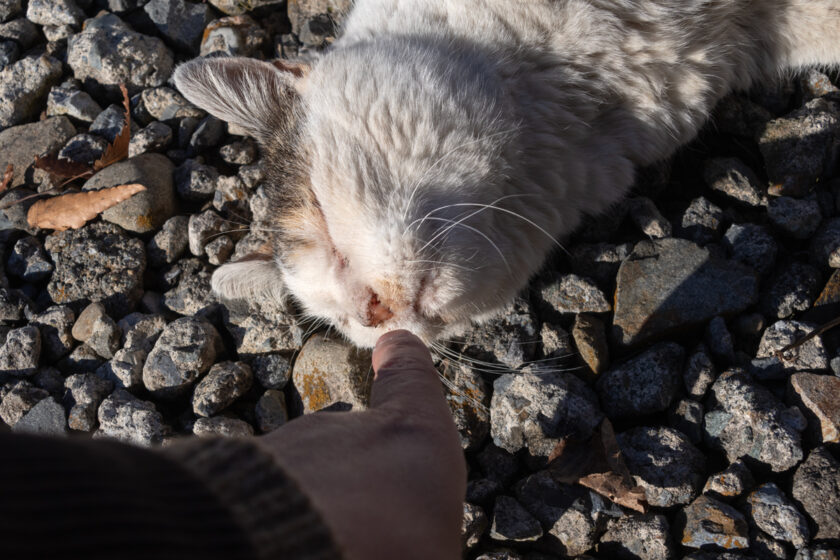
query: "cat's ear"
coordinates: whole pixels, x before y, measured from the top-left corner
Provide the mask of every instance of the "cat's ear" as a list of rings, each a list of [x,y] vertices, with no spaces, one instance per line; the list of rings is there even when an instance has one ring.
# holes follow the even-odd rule
[[[267,141],[272,132],[282,128],[287,119],[299,87],[309,70],[304,66],[286,62],[276,64],[243,57],[213,57],[193,60],[177,67],[173,75],[176,86],[189,101],[224,121],[237,125],[262,142]]]
[[[286,294],[280,271],[273,259],[269,256],[261,253],[257,253],[245,257],[238,261],[226,264],[217,269],[212,275],[211,284],[213,292],[225,299],[243,299],[251,301],[263,301],[267,299],[277,302],[284,301]]]

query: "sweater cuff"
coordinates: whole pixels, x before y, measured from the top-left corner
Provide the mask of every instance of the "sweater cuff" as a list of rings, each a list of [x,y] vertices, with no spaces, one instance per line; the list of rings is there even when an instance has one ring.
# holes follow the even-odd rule
[[[231,512],[238,523],[250,538],[259,559],[329,560],[340,559],[341,555],[324,521],[312,506],[308,498],[291,478],[277,465],[273,458],[249,440],[230,438],[184,440],[165,449],[164,453],[175,460],[205,484]]]

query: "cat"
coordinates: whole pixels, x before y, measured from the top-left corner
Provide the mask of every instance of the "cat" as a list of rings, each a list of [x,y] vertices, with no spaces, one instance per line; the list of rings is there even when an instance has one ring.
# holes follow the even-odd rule
[[[212,277],[213,290],[225,298],[280,298],[288,289],[307,313],[326,319],[357,346],[370,347],[386,331],[405,327],[428,342],[460,332],[473,321],[488,319],[524,287],[562,236],[574,230],[584,215],[598,213],[622,198],[633,183],[635,169],[667,157],[694,137],[724,95],[800,67],[840,64],[840,0],[411,0],[357,0],[338,39],[312,66],[241,58],[204,58],[181,64],[174,73],[175,84],[192,103],[252,134],[264,148],[274,235],[270,250],[220,267]]]

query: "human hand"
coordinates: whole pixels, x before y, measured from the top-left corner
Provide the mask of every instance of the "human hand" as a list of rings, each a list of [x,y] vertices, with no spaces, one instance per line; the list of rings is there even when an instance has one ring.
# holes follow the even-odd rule
[[[456,429],[428,350],[419,339],[407,331],[393,331],[380,337],[373,354],[374,379],[369,409],[361,412],[333,412],[312,414],[297,419],[257,440],[299,484],[321,514],[347,558],[371,560],[400,558],[455,559],[461,556],[460,532],[466,483],[466,467]]]

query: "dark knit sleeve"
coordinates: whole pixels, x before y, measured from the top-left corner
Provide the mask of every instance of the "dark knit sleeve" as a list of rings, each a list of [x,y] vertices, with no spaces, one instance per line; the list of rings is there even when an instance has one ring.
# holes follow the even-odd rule
[[[164,450],[148,450],[111,441],[68,438],[58,439],[16,434],[0,433],[0,559],[42,558],[223,560],[271,558],[281,560],[340,558],[325,526],[298,488],[256,445],[243,440],[204,440],[179,442]]]

